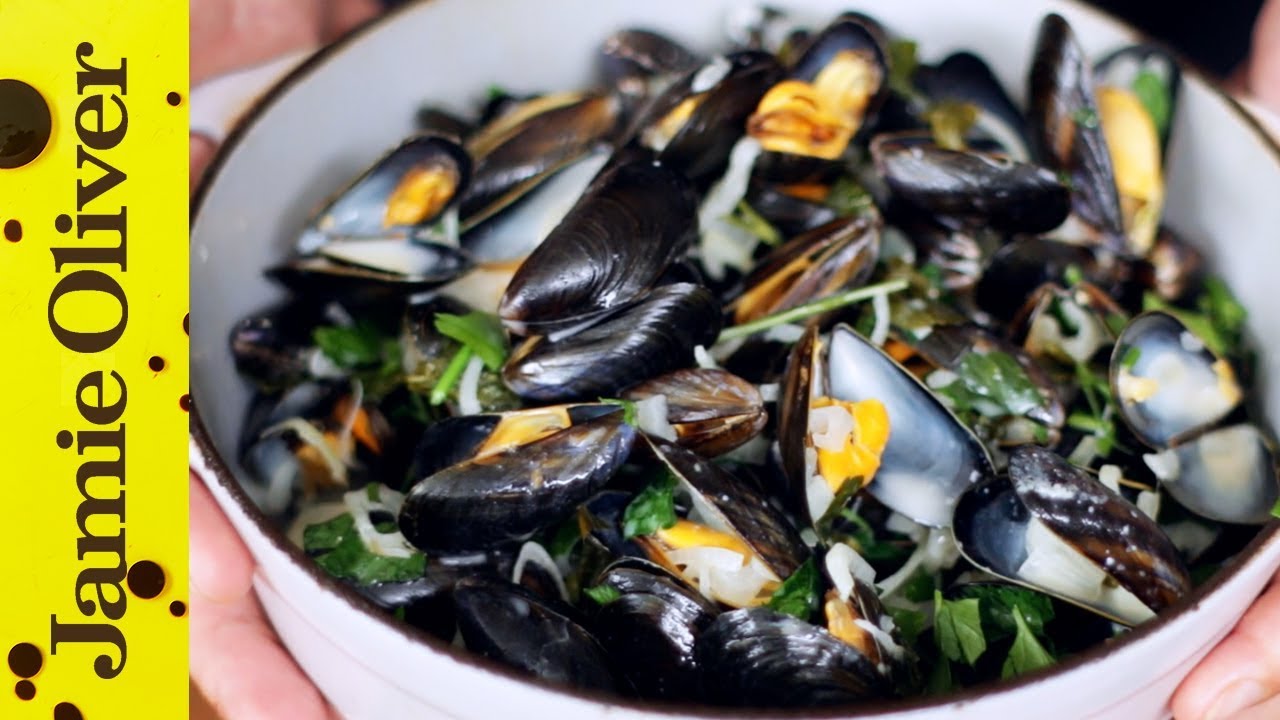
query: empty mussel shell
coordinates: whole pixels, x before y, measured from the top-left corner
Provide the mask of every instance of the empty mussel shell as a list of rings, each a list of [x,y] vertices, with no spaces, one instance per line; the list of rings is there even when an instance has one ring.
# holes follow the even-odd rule
[[[1164,451],[1144,456],[1147,464],[1161,481],[1161,488],[1198,515],[1222,522],[1245,524],[1262,524],[1268,521],[1280,495],[1274,445],[1254,424],[1239,424],[1212,430]]]
[[[1167,313],[1152,311],[1136,316],[1122,331],[1112,353],[1110,371],[1112,390],[1119,403],[1120,415],[1133,432],[1143,441],[1156,448],[1163,448],[1220,421],[1235,409],[1244,395],[1230,363],[1219,357],[1177,318]]]
[[[1128,501],[1048,449],[1025,444],[1010,453],[1008,477],[990,478],[965,493],[956,507],[953,529],[958,548],[971,563],[997,576],[1053,595],[1127,625],[1139,624],[1178,600],[1191,589],[1191,580],[1175,546],[1155,522]]]

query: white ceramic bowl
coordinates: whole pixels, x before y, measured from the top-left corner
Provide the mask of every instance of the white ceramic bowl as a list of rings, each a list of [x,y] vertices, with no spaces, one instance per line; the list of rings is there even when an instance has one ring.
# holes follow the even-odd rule
[[[196,201],[192,229],[192,462],[261,564],[255,586],[285,645],[332,703],[350,718],[644,718],[664,714],[725,717],[723,713],[686,708],[650,708],[546,689],[394,624],[352,592],[330,581],[263,519],[238,486],[239,468],[230,459],[249,392],[232,367],[225,340],[234,321],[282,294],[259,271],[287,254],[295,233],[318,202],[413,129],[414,113],[426,99],[462,110],[474,104],[491,82],[518,90],[570,88],[587,84],[594,75],[593,53],[605,35],[626,25],[659,28],[699,49],[719,47],[724,16],[739,0],[482,0],[437,0],[404,8],[304,64],[261,102],[229,139]],[[799,714],[812,717],[963,718],[1037,717],[1045,720],[1102,717],[1147,720],[1168,716],[1167,698],[1193,665],[1228,632],[1280,563],[1280,533],[1274,523],[1247,549],[1241,561],[1171,611],[1113,645],[1070,659],[1053,671],[939,702],[915,701],[895,706]],[[1280,226],[1280,151],[1243,110],[1192,72],[1181,97],[1169,167],[1168,222],[1202,245],[1249,309],[1264,310],[1273,299],[1280,258],[1274,230]],[[964,48],[986,57],[1014,96],[1022,94],[1035,31],[1045,12],[1058,10],[1070,20],[1089,54],[1096,54],[1135,39],[1124,27],[1082,6],[1042,0],[863,0],[796,0],[788,3],[817,25],[853,5],[920,43],[925,61]],[[1272,339],[1265,363],[1268,378],[1280,377],[1280,313],[1255,312],[1250,320],[1254,337]],[[1280,389],[1271,383],[1262,402],[1271,417],[1280,416]]]

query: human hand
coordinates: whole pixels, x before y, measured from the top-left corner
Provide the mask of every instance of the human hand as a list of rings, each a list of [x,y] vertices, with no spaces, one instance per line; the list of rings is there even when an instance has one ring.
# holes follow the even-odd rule
[[[223,717],[238,720],[323,720],[337,716],[280,643],[265,616],[252,589],[254,560],[201,481],[193,473],[190,478],[190,670],[194,682]],[[378,13],[378,0],[191,0],[191,82],[193,86],[213,76],[325,42]],[[191,183],[194,188],[217,148],[203,136],[191,135]]]

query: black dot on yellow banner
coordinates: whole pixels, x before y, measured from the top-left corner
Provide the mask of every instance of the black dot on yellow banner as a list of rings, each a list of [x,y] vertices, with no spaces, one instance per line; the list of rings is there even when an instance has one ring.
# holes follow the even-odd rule
[[[160,372],[165,369],[166,364],[165,360],[159,356],[153,356],[149,359],[148,364],[149,368],[154,372]]]
[[[60,233],[68,233],[72,228],[73,222],[69,215],[63,214],[59,214],[55,219],[54,225],[56,230]]]
[[[56,436],[56,442],[59,447],[63,449],[69,449],[73,442],[74,438],[71,432],[64,430],[60,430]]]
[[[188,314],[184,314],[183,325],[184,333],[189,336],[189,312]]]
[[[67,702],[62,702],[55,705],[53,716],[55,720],[85,720],[78,707],[71,703]]]
[[[35,697],[36,691],[35,685],[31,682],[26,680],[21,680],[15,686],[15,693],[19,699],[26,701],[32,700]]]
[[[189,412],[191,407],[191,399],[189,394],[185,394],[181,396],[179,402],[180,408],[185,412]]]
[[[166,102],[171,106],[177,107],[182,103],[182,96],[180,93],[170,91],[166,97]]]
[[[33,644],[24,642],[17,644],[10,648],[8,655],[8,665],[11,671],[16,675],[23,678],[31,678],[38,674],[43,665],[43,655],[39,648]]]
[[[164,588],[166,580],[164,571],[158,564],[149,560],[143,560],[133,564],[127,572],[127,584],[130,591],[138,597],[145,599],[151,599],[160,595]]]
[[[48,104],[37,90],[27,83],[14,79],[0,79],[0,169],[12,169],[24,166],[36,159],[48,145],[52,132],[52,122]]]
[[[10,219],[4,223],[3,230],[3,234],[6,239],[11,242],[17,242],[21,240],[23,236],[23,231],[21,222],[15,219]]]
[[[170,613],[175,617],[181,617],[185,615],[186,611],[186,606],[184,602],[176,599],[175,601],[171,602],[169,608]]]

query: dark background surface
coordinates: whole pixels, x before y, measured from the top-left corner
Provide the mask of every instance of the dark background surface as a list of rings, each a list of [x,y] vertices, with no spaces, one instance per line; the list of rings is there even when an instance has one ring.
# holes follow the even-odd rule
[[[1262,5],[1262,0],[1178,0],[1167,2],[1155,0],[1095,0],[1090,3],[1128,22],[1149,35],[1170,45],[1207,71],[1223,76],[1230,74],[1248,55],[1253,23]]]

